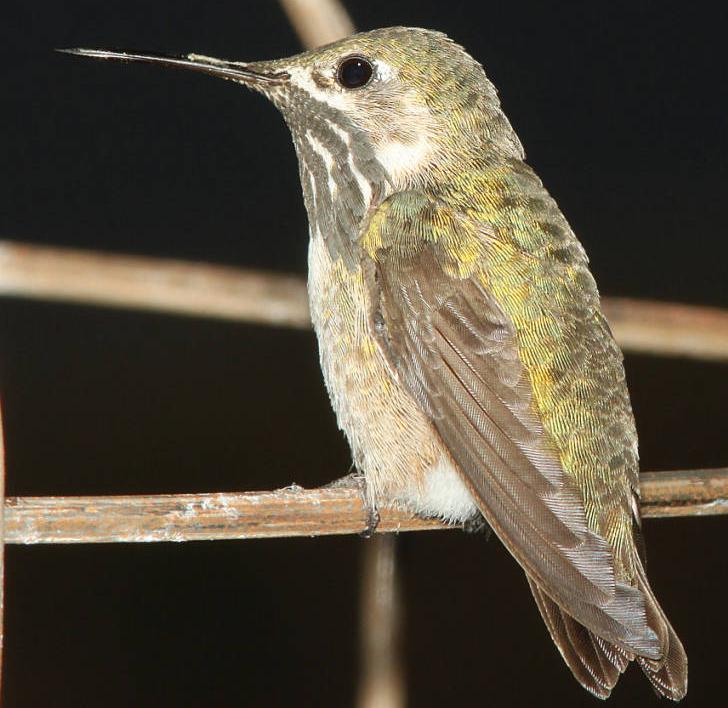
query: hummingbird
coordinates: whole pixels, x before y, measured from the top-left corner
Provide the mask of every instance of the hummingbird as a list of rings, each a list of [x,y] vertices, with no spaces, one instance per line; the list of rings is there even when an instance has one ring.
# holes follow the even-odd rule
[[[184,68],[227,79],[263,94],[279,109],[292,134],[309,225],[308,294],[324,379],[339,426],[347,437],[371,510],[391,504],[421,515],[461,523],[485,520],[522,568],[549,633],[577,681],[594,695],[606,699],[629,663],[636,660],[659,695],[678,701],[687,693],[687,658],[681,643],[655,597],[645,573],[641,536],[637,437],[620,350],[601,311],[598,291],[584,250],[561,211],[525,159],[524,150],[479,62],[442,33],[416,28],[393,27],[356,34],[335,43],[280,60],[250,62],[226,61],[193,53],[180,57],[89,49],[63,50],[79,55]]]

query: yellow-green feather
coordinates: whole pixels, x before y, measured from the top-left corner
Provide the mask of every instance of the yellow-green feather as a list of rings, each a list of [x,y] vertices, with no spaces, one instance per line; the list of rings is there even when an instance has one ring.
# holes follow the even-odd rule
[[[560,211],[529,167],[520,161],[511,160],[461,173],[438,189],[437,195],[420,190],[396,194],[378,209],[359,243],[374,260],[382,247],[412,252],[425,243],[436,244],[445,271],[454,278],[477,278],[491,292],[515,326],[520,358],[529,374],[535,407],[566,472],[575,480],[582,494],[588,526],[608,540],[614,551],[617,577],[634,578],[633,527],[631,496],[637,485],[638,464],[634,423],[624,376],[622,357],[599,307],[599,296],[583,250]]]

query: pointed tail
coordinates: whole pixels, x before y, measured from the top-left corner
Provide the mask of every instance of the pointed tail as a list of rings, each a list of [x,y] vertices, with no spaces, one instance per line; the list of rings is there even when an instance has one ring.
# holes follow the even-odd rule
[[[681,643],[655,598],[640,563],[637,584],[645,598],[647,624],[659,637],[663,655],[657,660],[635,655],[632,651],[614,644],[596,635],[572,617],[550,598],[532,579],[528,578],[534,598],[552,638],[572,673],[585,689],[602,699],[608,698],[614,686],[631,661],[636,660],[659,695],[678,701],[684,697],[687,691],[687,658]]]

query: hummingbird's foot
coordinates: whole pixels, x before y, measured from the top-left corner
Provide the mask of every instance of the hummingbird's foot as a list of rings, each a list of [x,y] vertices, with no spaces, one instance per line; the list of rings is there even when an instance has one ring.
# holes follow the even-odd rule
[[[362,537],[369,538],[375,532],[380,520],[380,516],[377,508],[371,501],[367,491],[367,484],[365,476],[358,472],[352,472],[341,478],[335,480],[324,486],[327,488],[357,488],[361,496],[367,515],[367,523],[365,529],[358,534]]]
[[[477,534],[484,533],[486,537],[486,540],[490,540],[493,533],[492,529],[488,524],[482,514],[479,513],[465,521],[462,526],[464,532],[468,534]]]
[[[363,538],[370,538],[378,526],[380,521],[380,515],[377,508],[374,505],[370,504],[365,496],[364,498],[365,506],[367,510],[367,524],[364,530],[359,533],[359,536]]]

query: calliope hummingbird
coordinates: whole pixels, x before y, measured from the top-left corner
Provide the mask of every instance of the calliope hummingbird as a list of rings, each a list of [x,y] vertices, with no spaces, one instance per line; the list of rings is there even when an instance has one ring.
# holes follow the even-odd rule
[[[585,252],[558,207],[525,160],[524,150],[480,64],[442,33],[397,27],[367,32],[287,59],[247,63],[189,54],[181,58],[100,50],[66,50],[80,55],[181,67],[228,79],[264,94],[280,110],[293,136],[310,228],[308,292],[323,374],[339,424],[348,439],[371,506],[397,505],[418,514],[462,523],[483,517],[521,566],[551,636],[576,679],[596,696],[606,698],[629,663],[636,660],[658,693],[678,701],[687,690],[687,659],[681,644],[650,588],[641,557],[637,437],[620,351],[606,322]]]

